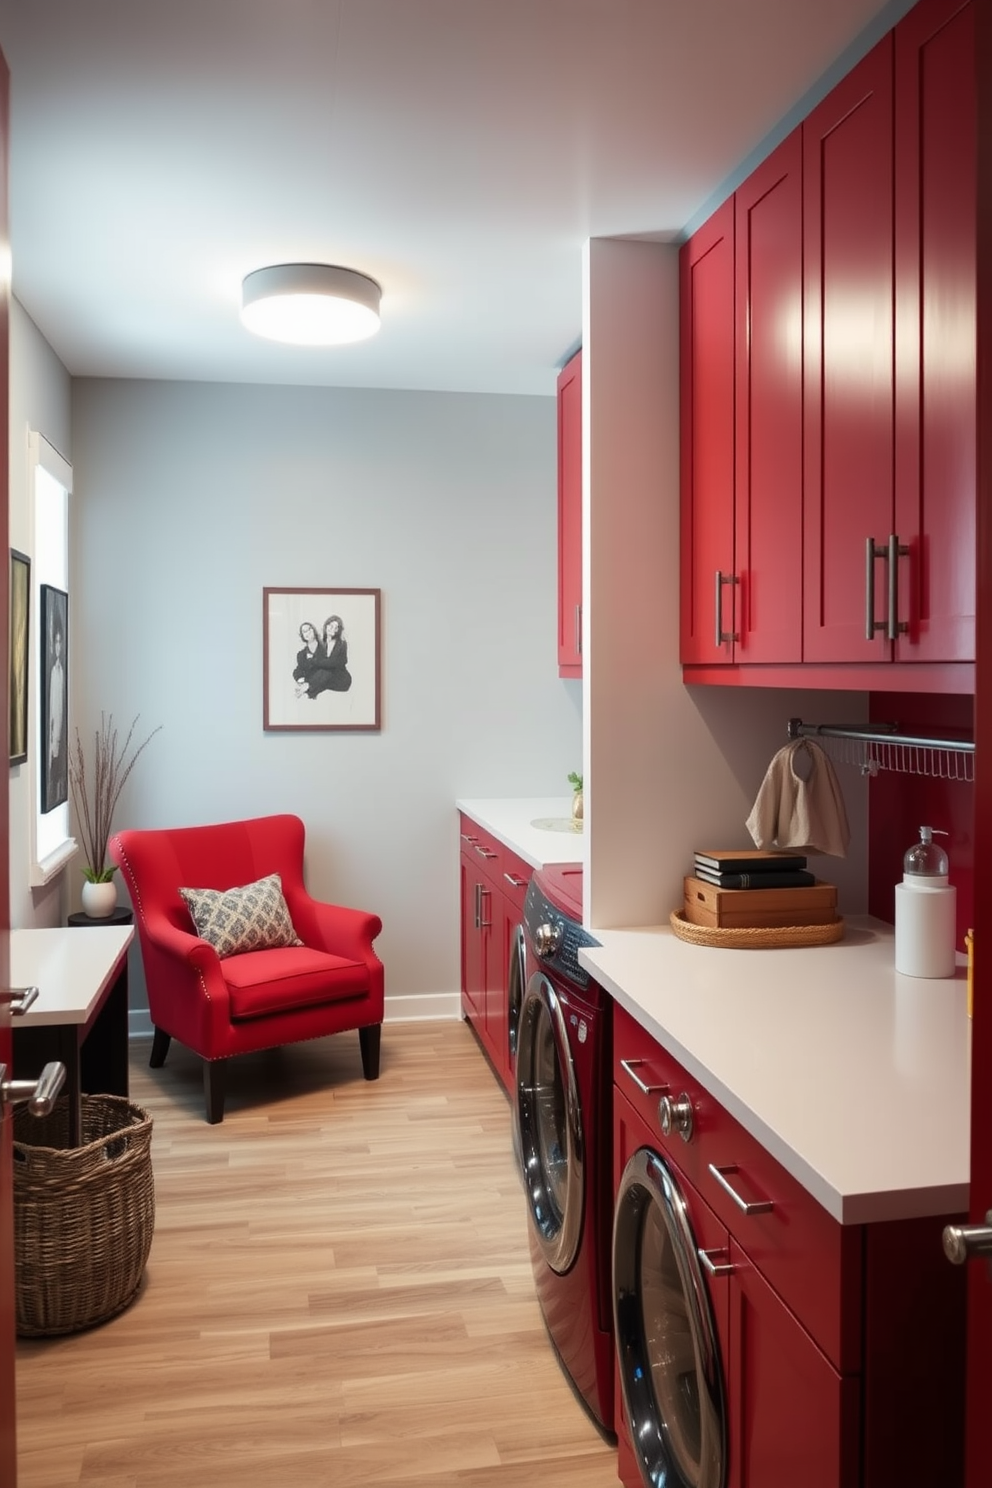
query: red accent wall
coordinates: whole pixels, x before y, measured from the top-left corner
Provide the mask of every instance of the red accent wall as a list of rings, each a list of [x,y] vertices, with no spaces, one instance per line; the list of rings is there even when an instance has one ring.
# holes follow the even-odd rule
[[[925,824],[948,832],[948,837],[937,839],[949,854],[951,882],[957,887],[958,950],[963,951],[965,930],[974,927],[974,783],[882,771],[870,782],[868,831],[869,855],[869,913],[889,923],[894,923],[894,887],[901,880],[903,854],[918,838],[918,827]],[[905,732],[923,735],[973,737],[974,703],[973,697],[894,694],[870,694],[869,705],[871,722],[895,722]]]

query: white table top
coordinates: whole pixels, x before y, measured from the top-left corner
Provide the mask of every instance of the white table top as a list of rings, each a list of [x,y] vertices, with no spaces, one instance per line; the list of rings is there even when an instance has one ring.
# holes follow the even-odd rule
[[[576,863],[583,861],[585,838],[571,826],[572,795],[557,797],[509,798],[458,800],[455,805],[536,870],[551,864]],[[542,827],[534,825],[542,821],[556,825]]]
[[[970,1176],[970,1020],[967,1015],[965,967],[947,980],[914,979],[895,973],[893,928],[875,919],[850,918],[844,940],[832,946],[760,951],[701,947],[678,940],[668,926],[592,932],[602,946],[579,950],[580,962],[839,1222],[858,1223],[966,1211]]]
[[[29,1010],[17,1018],[17,1026],[24,1027],[48,1025],[86,1024],[108,984],[116,975],[134,934],[133,926],[86,927],[77,928],[19,929],[10,932],[10,967],[11,985],[16,987],[39,986],[39,996]]]

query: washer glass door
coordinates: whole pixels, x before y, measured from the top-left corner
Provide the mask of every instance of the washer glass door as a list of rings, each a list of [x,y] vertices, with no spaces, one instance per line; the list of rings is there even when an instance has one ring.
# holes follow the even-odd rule
[[[526,983],[526,944],[523,924],[518,924],[513,932],[510,949],[508,980],[508,1043],[510,1067],[512,1071],[516,1059],[520,1016]]]
[[[628,1160],[615,1203],[613,1252],[615,1325],[621,1384],[632,1443],[645,1484],[655,1488],[725,1488],[727,1455],[725,1395],[714,1318],[683,1194],[664,1158],[642,1147]]]
[[[568,1041],[565,1014],[558,994],[549,979],[539,972],[532,975],[522,1002],[518,1031],[515,1111],[519,1157],[530,1219],[547,1264],[560,1275],[567,1271],[575,1260],[581,1236],[584,1189],[584,1164],[581,1115],[576,1075]]]

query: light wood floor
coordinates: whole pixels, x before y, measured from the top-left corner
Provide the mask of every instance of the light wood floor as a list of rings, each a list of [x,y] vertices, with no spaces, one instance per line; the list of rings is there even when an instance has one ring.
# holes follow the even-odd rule
[[[204,1122],[199,1063],[174,1043],[164,1070],[148,1071],[146,1044],[132,1054],[132,1098],[153,1114],[157,1221],[143,1292],[129,1310],[102,1327],[60,1339],[18,1342],[19,1488],[360,1488],[409,1484],[445,1488],[616,1488],[615,1452],[601,1439],[572,1394],[553,1356],[535,1299],[528,1255],[524,1202],[513,1166],[508,1105],[466,1025],[454,1022],[385,1025],[380,1081],[362,1080],[357,1034],[244,1059],[235,1066],[224,1124],[212,1128]]]

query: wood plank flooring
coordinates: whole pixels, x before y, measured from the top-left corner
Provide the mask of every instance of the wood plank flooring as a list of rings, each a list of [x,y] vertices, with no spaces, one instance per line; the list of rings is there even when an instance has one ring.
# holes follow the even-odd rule
[[[523,1198],[513,1164],[508,1105],[466,1024],[437,1022],[385,1025],[380,1081],[362,1080],[357,1035],[348,1034],[235,1062],[223,1125],[204,1123],[200,1064],[174,1043],[164,1070],[148,1071],[145,1043],[132,1049],[131,1097],[153,1114],[157,1214],[155,1235],[142,1292],[129,1310],[101,1327],[63,1338],[18,1341],[18,1488],[373,1488],[378,1485],[456,1488],[616,1488],[616,1457],[578,1405],[552,1353],[533,1292]]]

